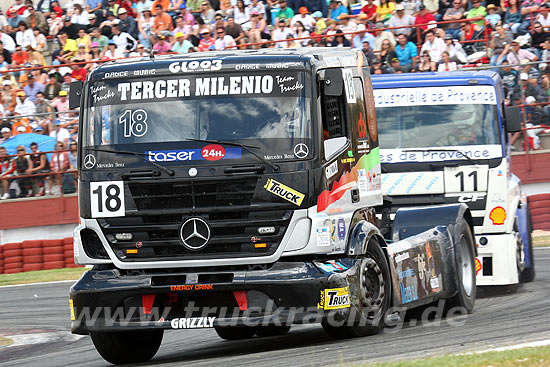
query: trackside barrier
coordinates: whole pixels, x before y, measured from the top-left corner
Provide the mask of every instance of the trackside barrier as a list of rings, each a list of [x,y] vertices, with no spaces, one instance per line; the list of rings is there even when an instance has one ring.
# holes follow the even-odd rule
[[[14,243],[7,243],[0,246],[0,274],[8,274],[31,271],[83,267],[74,263],[73,244],[73,237],[68,237],[63,239],[43,240],[30,240]]]
[[[549,192],[544,194],[540,194],[528,196],[529,207],[531,214],[533,226],[533,229],[537,230],[550,230],[550,196]]]

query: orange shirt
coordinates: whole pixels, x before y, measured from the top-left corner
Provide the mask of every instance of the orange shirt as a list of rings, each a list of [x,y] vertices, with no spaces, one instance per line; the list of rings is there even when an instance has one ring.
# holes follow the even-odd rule
[[[163,13],[160,15],[155,16],[154,21],[153,29],[156,31],[171,30],[173,30],[172,18],[166,13]]]
[[[160,4],[164,10],[166,10],[170,4],[170,0],[156,0],[153,4],[152,9],[156,9],[157,4]]]

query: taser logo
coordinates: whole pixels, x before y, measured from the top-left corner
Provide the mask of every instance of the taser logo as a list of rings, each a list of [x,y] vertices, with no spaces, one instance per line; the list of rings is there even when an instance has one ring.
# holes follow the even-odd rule
[[[171,162],[180,161],[203,160],[214,161],[222,159],[240,159],[242,155],[241,152],[241,148],[225,148],[220,145],[213,144],[205,146],[201,149],[166,150],[156,151],[146,151],[145,153],[149,161],[154,162]]]
[[[300,206],[305,196],[305,195],[279,182],[272,179],[268,179],[266,184],[264,188],[271,193],[284,199],[298,206]]]

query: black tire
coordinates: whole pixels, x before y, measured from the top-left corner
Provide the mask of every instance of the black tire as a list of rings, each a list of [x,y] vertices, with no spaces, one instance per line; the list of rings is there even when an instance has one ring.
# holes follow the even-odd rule
[[[250,327],[215,327],[215,330],[219,337],[226,340],[240,340],[252,338],[254,335],[254,329]]]
[[[259,326],[254,328],[254,331],[256,335],[260,337],[264,337],[279,336],[288,334],[290,330],[290,326],[275,326],[269,325],[271,326]]]
[[[140,363],[149,361],[154,357],[160,347],[163,337],[163,330],[147,330],[143,331],[138,331],[101,332],[91,332],[90,335],[94,345],[101,356],[107,361],[113,364],[117,364]]]
[[[391,279],[388,262],[386,256],[377,240],[373,238],[369,242],[365,256],[361,265],[358,288],[360,292],[359,296],[362,308],[360,317],[360,321],[352,325],[335,326],[325,322],[322,323],[323,328],[329,336],[340,339],[344,339],[378,334],[383,328],[386,314],[391,302]]]
[[[461,232],[455,244],[455,261],[457,272],[457,282],[458,290],[456,294],[446,302],[445,308],[448,312],[451,308],[460,307],[468,314],[472,312],[474,307],[476,296],[476,281],[474,251],[475,242],[470,228],[467,222],[463,218],[461,225]]]
[[[529,208],[527,210],[528,231],[529,243],[530,244],[529,249],[529,257],[531,262],[531,266],[529,268],[525,268],[520,274],[520,282],[525,283],[534,281],[535,277],[535,263],[533,250],[532,233],[532,221],[531,214]]]

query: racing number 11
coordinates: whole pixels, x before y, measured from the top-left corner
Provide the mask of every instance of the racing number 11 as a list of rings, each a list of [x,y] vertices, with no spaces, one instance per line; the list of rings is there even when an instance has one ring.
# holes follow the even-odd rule
[[[477,179],[477,171],[474,170],[468,174],[468,177],[472,177],[473,183],[473,191],[477,191],[478,190]],[[458,177],[460,181],[460,190],[461,192],[465,191],[464,178],[464,173],[465,172],[461,171],[454,175],[456,176],[454,177]]]
[[[106,182],[90,182],[90,193],[91,213],[93,218],[98,217],[117,217],[125,215],[124,196],[123,191],[124,187],[122,181],[110,181]]]

